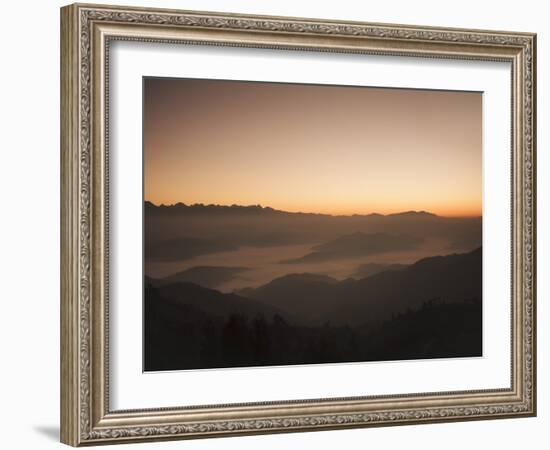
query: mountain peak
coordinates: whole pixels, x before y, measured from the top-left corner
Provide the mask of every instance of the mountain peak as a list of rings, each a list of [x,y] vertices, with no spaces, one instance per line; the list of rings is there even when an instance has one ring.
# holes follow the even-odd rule
[[[293,212],[277,209],[259,204],[244,205],[234,204],[229,205],[197,203],[189,204],[181,202],[170,204],[156,204],[145,199],[144,203],[146,208],[152,211],[156,210],[168,212],[185,211],[190,213],[195,212],[202,212],[207,213],[211,212],[248,213],[254,213],[258,214],[265,213],[272,213],[292,215],[306,215],[311,216],[367,218],[411,217],[439,217],[436,215],[424,210],[417,211],[412,210],[384,215],[376,212],[365,214],[354,213],[356,214],[343,215],[309,212]]]
[[[414,210],[410,210],[408,211],[401,212],[397,213],[389,214],[385,217],[436,217],[438,216],[430,212],[423,210],[418,211]]]

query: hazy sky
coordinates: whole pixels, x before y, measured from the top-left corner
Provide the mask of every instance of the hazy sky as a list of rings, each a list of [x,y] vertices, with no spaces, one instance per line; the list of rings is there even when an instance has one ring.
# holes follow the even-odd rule
[[[480,93],[287,84],[207,80],[146,78],[144,82],[144,198],[155,203],[258,204],[284,210],[338,214],[390,213],[411,210],[425,210],[446,216],[481,215],[482,188],[482,97]]]

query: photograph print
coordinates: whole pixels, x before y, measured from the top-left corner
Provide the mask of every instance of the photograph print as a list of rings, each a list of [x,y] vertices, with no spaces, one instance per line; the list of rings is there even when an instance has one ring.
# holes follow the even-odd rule
[[[144,77],[143,82],[143,354],[145,371],[204,369],[470,357],[482,357],[482,93],[476,92],[219,80]]]

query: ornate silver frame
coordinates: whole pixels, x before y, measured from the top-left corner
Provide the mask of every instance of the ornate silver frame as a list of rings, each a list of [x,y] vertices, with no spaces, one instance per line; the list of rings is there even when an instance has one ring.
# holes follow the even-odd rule
[[[535,416],[536,411],[535,264],[536,259],[535,160],[536,34],[442,28],[227,14],[76,4],[61,9],[61,316],[61,441],[74,446],[154,440],[221,436],[482,419]],[[336,52],[508,61],[512,67],[512,311],[512,383],[509,389],[413,394],[406,395],[245,404],[224,406],[125,411],[110,411],[108,391],[108,312],[106,259],[108,248],[106,235],[108,199],[106,195],[108,124],[106,69],[110,42],[117,39]]]

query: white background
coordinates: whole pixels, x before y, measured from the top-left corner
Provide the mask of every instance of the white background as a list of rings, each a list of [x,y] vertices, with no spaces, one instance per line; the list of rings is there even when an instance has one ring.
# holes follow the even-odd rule
[[[510,387],[510,245],[510,230],[505,224],[510,224],[510,65],[505,63],[321,53],[280,51],[204,46],[149,44],[118,41],[111,45],[110,98],[110,242],[111,248],[110,271],[110,408],[117,410],[189,405],[217,404],[407,393],[502,388]],[[483,92],[483,263],[483,357],[373,363],[315,365],[142,373],[142,253],[142,154],[141,129],[142,121],[142,75],[152,76],[221,78],[272,81],[463,90]]]
[[[2,423],[2,448],[58,449],[59,387],[59,11],[60,1],[30,1],[3,5],[2,46],[2,69],[0,73],[1,150],[3,159],[0,168],[2,214],[0,240],[2,275],[0,330],[2,361],[0,388]],[[361,2],[342,0],[337,2],[277,1],[135,1],[134,5],[370,21],[516,30],[538,32],[539,74],[538,98],[539,146],[539,230],[549,229],[549,212],[543,201],[550,188],[546,173],[550,168],[550,161],[545,151],[547,139],[543,124],[548,123],[550,97],[544,80],[550,78],[550,65],[544,55],[549,53],[550,32],[543,32],[550,18],[542,2],[531,1],[513,2],[502,1],[486,2],[464,0],[458,3],[414,1]],[[550,395],[547,382],[550,354],[547,347],[550,337],[546,323],[550,323],[550,310],[545,303],[549,288],[547,276],[550,247],[547,232],[542,231],[538,239],[539,269],[538,305],[539,387],[539,416],[535,418],[295,434],[165,443],[143,444],[143,448],[240,449],[271,448],[331,448],[344,445],[349,448],[395,448],[401,446],[432,449],[479,448],[486,445],[503,449],[522,448],[545,448],[550,420],[548,410]]]

